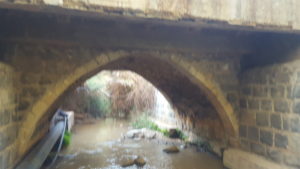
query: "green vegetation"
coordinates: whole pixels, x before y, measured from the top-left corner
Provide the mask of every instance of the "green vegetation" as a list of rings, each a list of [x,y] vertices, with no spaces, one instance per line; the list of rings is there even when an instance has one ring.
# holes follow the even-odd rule
[[[180,139],[186,141],[188,138],[189,137],[185,135],[181,130],[177,128],[176,131],[179,136]]]
[[[142,116],[132,123],[132,127],[138,129],[145,128],[160,132],[161,133],[165,136],[169,137],[170,135],[170,133],[168,129],[163,129],[159,127],[158,126],[158,125],[153,122],[146,116]],[[186,141],[188,137],[179,129],[176,129],[177,134],[180,139]]]
[[[66,147],[70,145],[71,141],[71,133],[67,131],[64,133],[63,140],[63,145]]]
[[[108,115],[110,112],[111,111],[110,108],[111,107],[110,102],[108,98],[99,94],[91,94],[86,97],[86,102],[87,108],[86,106],[87,112],[89,112],[94,117],[102,117]]]

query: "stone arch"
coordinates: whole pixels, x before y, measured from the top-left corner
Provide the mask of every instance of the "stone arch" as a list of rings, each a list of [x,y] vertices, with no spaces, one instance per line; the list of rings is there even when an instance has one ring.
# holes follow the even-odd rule
[[[19,154],[22,155],[32,146],[30,142],[30,138],[32,135],[38,121],[61,96],[65,91],[69,89],[76,84],[85,80],[103,69],[106,65],[131,56],[144,53],[121,51],[115,51],[113,52],[105,52],[79,67],[75,70],[63,80],[57,82],[51,89],[47,89],[46,93],[33,105],[31,113],[27,115],[26,119],[23,123],[18,137],[20,141]],[[233,109],[231,105],[226,99],[222,91],[221,90],[211,77],[206,76],[202,73],[198,71],[192,63],[177,55],[167,55],[163,57],[155,57],[155,52],[149,56],[157,59],[167,63],[171,65],[175,69],[179,71],[202,90],[205,94],[208,99],[212,104],[216,110],[224,126],[226,133],[231,136],[237,136],[238,128],[238,122],[234,113]]]

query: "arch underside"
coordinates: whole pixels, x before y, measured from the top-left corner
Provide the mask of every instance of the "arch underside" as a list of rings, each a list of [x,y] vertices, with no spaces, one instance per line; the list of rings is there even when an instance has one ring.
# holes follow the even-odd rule
[[[177,62],[169,58],[163,59],[143,54],[132,54],[116,52],[117,53],[102,55],[86,64],[74,71],[73,77],[67,77],[59,84],[55,85],[57,89],[53,89],[51,93],[42,97],[35,107],[44,107],[44,109],[39,109],[39,111],[33,112],[35,118],[27,118],[21,130],[26,126],[26,130],[22,131],[20,137],[27,137],[21,144],[20,153],[21,154],[27,151],[28,147],[26,147],[33,132],[37,126],[38,122],[47,112],[50,113],[59,105],[60,101],[68,92],[76,87],[78,83],[81,83],[102,70],[130,70],[139,74],[149,81],[160,90],[167,95],[171,102],[178,110],[180,117],[191,121],[192,127],[206,127],[212,125],[217,126],[209,132],[219,132],[219,133],[214,133],[212,137],[214,137],[219,134],[220,137],[224,136],[236,136],[237,132],[237,122],[234,118],[233,114],[233,110],[227,102],[224,96],[222,96],[222,92],[218,91],[218,87],[208,80],[202,81],[203,75],[197,77],[193,74],[185,67],[180,64],[183,62]],[[193,119],[201,119],[197,121],[193,121]],[[198,125],[203,122],[204,126]],[[48,103],[45,105],[45,100]]]

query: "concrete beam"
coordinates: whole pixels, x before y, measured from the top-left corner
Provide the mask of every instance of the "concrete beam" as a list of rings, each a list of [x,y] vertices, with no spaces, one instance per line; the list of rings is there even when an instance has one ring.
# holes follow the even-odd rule
[[[296,32],[300,32],[300,10],[298,10],[300,6],[300,1],[290,0],[279,0],[275,1],[267,0],[203,0],[132,0],[109,0],[92,0],[88,1],[84,0],[49,0],[33,1],[17,0],[12,2],[8,0],[0,0],[0,8],[15,8],[36,11],[49,11],[49,9],[53,12],[64,10],[64,12],[69,11],[78,11],[91,12],[99,14],[118,16],[119,15],[134,18],[152,18],[168,20],[195,22],[202,25],[203,23],[213,25],[217,22],[219,27],[236,26],[250,28],[257,30]]]

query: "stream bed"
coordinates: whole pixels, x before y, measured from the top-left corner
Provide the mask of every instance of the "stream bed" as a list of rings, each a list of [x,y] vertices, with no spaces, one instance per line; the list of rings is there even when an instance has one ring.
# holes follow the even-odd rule
[[[136,158],[137,156],[141,156],[146,161],[146,165],[143,166],[144,169],[222,169],[223,167],[221,160],[207,153],[197,152],[195,147],[189,146],[184,149],[180,149],[180,152],[175,154],[167,154],[162,151],[167,145],[154,140],[141,139],[143,140],[120,139],[122,135],[128,131],[129,122],[123,120],[109,119],[100,119],[91,124],[86,124],[76,125],[73,132],[71,144],[60,153],[60,157],[51,169],[122,169],[121,164],[127,160]],[[133,165],[125,168],[127,169],[137,169],[137,166]]]

